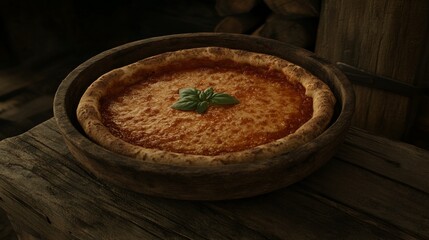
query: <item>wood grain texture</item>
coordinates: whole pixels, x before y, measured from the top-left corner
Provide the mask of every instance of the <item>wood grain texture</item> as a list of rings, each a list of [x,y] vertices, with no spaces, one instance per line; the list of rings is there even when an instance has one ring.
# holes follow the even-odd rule
[[[23,144],[19,146],[8,146],[19,150],[10,156],[18,161],[27,160],[18,164],[7,161],[3,169],[7,171],[16,171],[20,173],[5,176],[2,181],[8,179],[12,181],[10,190],[2,188],[1,202],[21,224],[34,227],[43,236],[50,236],[46,239],[186,239],[190,237],[202,239],[216,239],[221,237],[224,231],[235,232],[236,225],[229,219],[224,219],[209,212],[190,218],[199,209],[193,209],[193,204],[189,202],[175,202],[161,199],[151,198],[118,189],[113,189],[95,180],[74,163],[72,159],[67,159],[68,154],[62,155],[60,152],[66,149],[60,136],[54,137],[56,132],[55,123],[51,122],[46,128],[37,128],[30,132],[29,136],[44,134],[50,135],[49,139],[42,139],[31,141],[31,137],[23,140]],[[242,236],[249,239],[264,239],[264,237],[247,228],[243,227],[239,231]],[[43,149],[51,154],[52,158],[45,158],[46,162],[40,161],[43,153],[37,149]],[[205,231],[197,234],[188,229],[197,229],[205,227]],[[220,227],[211,229],[211,226],[205,226],[207,222],[215,223]],[[34,188],[38,188],[33,198],[28,195]],[[26,201],[15,195],[23,194],[27,195]],[[22,209],[13,207],[16,203],[24,204]],[[7,146],[12,143],[10,138],[4,142]],[[110,203],[121,203],[121,206],[115,206]],[[18,191],[9,195],[14,188]],[[1,155],[6,154],[2,148]],[[14,184],[23,180],[22,184]],[[103,211],[108,208],[110,213]],[[89,190],[88,194],[81,194]],[[170,207],[166,207],[170,201]],[[30,206],[40,205],[34,208]],[[61,159],[60,163],[55,161]]]
[[[418,83],[428,78],[423,76],[421,62],[427,62],[428,54],[424,55],[429,26],[427,15],[429,11],[429,2],[424,0],[410,1],[403,0],[359,1],[327,0],[322,2],[322,6],[316,48],[317,54],[333,62],[340,61],[381,76],[385,76],[408,83]],[[353,124],[357,126],[378,134],[398,139],[408,132],[415,115],[415,101],[409,98],[382,91],[355,85],[357,104]]]
[[[353,145],[344,145],[336,155],[348,162],[367,169],[371,171],[377,172],[388,178],[399,180],[401,182],[426,193],[429,193],[429,182],[426,177],[429,176],[429,152],[409,144],[375,136],[368,138],[368,133],[356,130],[353,135],[348,135],[345,140],[353,143]],[[396,148],[390,148],[393,144]],[[412,155],[412,161],[408,158]]]
[[[325,167],[338,170],[338,172],[326,171],[320,171],[314,178],[310,178],[304,184],[316,192],[321,193],[328,198],[336,199],[339,203],[344,203],[353,208],[377,217],[398,227],[405,232],[414,232],[416,237],[425,238],[429,238],[429,222],[427,218],[427,214],[429,207],[429,201],[428,194],[416,190],[404,185],[365,171],[361,171],[354,166],[341,162],[334,162]]]
[[[429,195],[397,180],[384,177],[385,171],[363,163],[361,167],[349,163],[348,158],[356,158],[356,152],[351,151],[349,155],[343,154],[305,180],[290,187],[262,196],[240,200],[212,202],[180,201],[151,197],[98,181],[75,163],[68,151],[53,118],[26,133],[0,142],[0,204],[23,228],[34,236],[45,239],[243,239],[428,239]],[[356,145],[364,144],[373,153],[379,146],[371,147],[372,135],[352,129],[347,136],[344,146],[351,148]],[[407,160],[412,161],[421,154],[412,154],[414,148],[404,144],[401,148],[408,151]],[[385,141],[385,151],[397,149],[397,142]],[[426,169],[421,168],[410,170],[418,175]],[[384,161],[383,158],[374,158],[373,161]]]

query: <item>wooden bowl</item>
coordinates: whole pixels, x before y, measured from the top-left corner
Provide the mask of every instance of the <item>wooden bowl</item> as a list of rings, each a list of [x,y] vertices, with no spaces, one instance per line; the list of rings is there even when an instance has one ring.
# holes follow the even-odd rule
[[[59,128],[72,155],[85,169],[101,180],[131,190],[155,196],[178,199],[199,200],[214,200],[233,199],[253,196],[269,192],[289,185],[302,179],[320,167],[331,158],[342,141],[349,127],[354,109],[354,95],[351,85],[344,75],[333,65],[318,57],[311,52],[276,41],[252,36],[233,34],[199,33],[197,34],[183,34],[151,38],[126,44],[106,51],[88,60],[79,66],[66,77],[57,90],[54,103],[54,114]],[[239,49],[273,55],[283,58],[303,67],[327,83],[333,91],[337,99],[336,110],[330,127],[318,137],[294,150],[274,158],[258,162],[205,167],[197,166],[176,166],[144,162],[112,152],[94,143],[85,135],[76,118],[76,107],[85,89],[102,74],[114,69],[163,52],[204,46],[215,46]]]

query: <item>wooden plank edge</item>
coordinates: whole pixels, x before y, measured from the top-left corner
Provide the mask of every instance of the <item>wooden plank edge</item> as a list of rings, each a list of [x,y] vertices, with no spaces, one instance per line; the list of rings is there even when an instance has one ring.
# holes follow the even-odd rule
[[[343,144],[338,150],[336,156],[343,161],[348,162],[388,178],[394,181],[398,181],[409,186],[429,194],[429,181],[426,180],[429,173],[429,151],[417,147],[407,143],[389,139],[384,137],[374,135],[361,129],[352,127],[349,131]]]
[[[352,217],[358,221],[368,225],[373,226],[398,237],[404,239],[410,240],[414,239],[416,240],[421,238],[413,233],[399,228],[396,226],[368,213],[365,213],[352,207],[348,206],[333,199],[318,193],[312,190],[306,186],[302,184],[298,183],[300,187],[297,191],[302,194],[316,199],[321,202],[325,204],[335,208],[343,212]]]
[[[405,232],[421,238],[428,238],[429,234],[427,226],[429,226],[427,209],[429,209],[429,195],[400,182],[395,181],[350,163],[338,159],[334,159],[321,169],[300,183],[300,184],[326,198],[331,199],[358,211],[375,217],[391,224]],[[355,181],[355,179],[361,179],[361,181]]]

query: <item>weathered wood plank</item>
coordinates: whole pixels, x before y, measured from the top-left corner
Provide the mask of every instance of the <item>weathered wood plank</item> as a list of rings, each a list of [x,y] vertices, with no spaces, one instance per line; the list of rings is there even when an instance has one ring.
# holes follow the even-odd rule
[[[424,192],[429,193],[429,182],[427,178],[429,175],[429,152],[425,150],[412,145],[372,135],[364,131],[357,128],[352,128],[344,141],[348,144],[344,144],[338,151],[337,156],[343,160],[354,164],[395,180],[407,184]]]
[[[390,180],[374,173],[357,168],[353,165],[342,161],[332,161],[319,171],[301,183],[307,187],[320,194],[357,210],[368,214],[382,220],[395,226],[401,230],[421,238],[429,238],[429,195],[425,193],[409,187],[399,182]]]
[[[4,140],[0,144],[0,206],[26,226],[30,226],[48,239],[254,239],[331,239],[335,238],[370,239],[416,239],[428,237],[428,223],[429,195],[394,180],[386,179],[374,169],[369,171],[339,159],[334,160],[315,174],[300,183],[288,188],[258,197],[241,200],[217,202],[202,202],[180,201],[150,197],[120,188],[103,184],[81,169],[70,156],[52,119],[20,136]],[[386,141],[387,150],[395,148],[396,142]],[[348,136],[345,146],[350,145],[356,138]],[[364,145],[365,133],[360,135],[359,141]],[[412,167],[409,173],[421,171]],[[374,161],[385,161],[380,158],[374,158]],[[348,158],[343,152],[340,158]],[[380,146],[368,144],[376,149]]]
[[[237,223],[233,220],[195,203],[154,198],[101,184],[77,166],[67,154],[66,149],[57,131],[52,129],[56,124],[51,120],[50,127],[39,127],[24,135],[16,138],[4,140],[0,153],[3,166],[0,170],[1,180],[1,206],[7,209],[13,209],[12,215],[17,216],[28,226],[32,226],[50,239],[200,239],[267,239],[263,235]],[[13,142],[18,139],[22,142],[18,146]],[[4,147],[18,151],[6,152]],[[40,138],[40,134],[45,134],[46,138]],[[43,149],[44,153],[37,149]],[[45,156],[46,152],[50,157]]]
[[[368,224],[380,230],[383,230],[397,237],[397,238],[410,240],[411,239],[420,239],[420,237],[412,236],[408,233],[404,232],[403,230],[399,229],[388,222],[381,221],[380,219],[376,217],[360,211],[348,206],[332,200],[332,199],[322,196],[315,192],[308,189],[302,184],[298,184],[302,189],[299,190],[308,195],[313,197],[321,202],[339,209],[343,212],[359,220],[360,222]]]
[[[290,188],[293,191],[303,192],[315,197],[325,204],[334,205],[342,211],[378,228],[385,229],[390,232],[395,232],[395,236],[406,239],[419,239],[424,236],[415,233],[420,233],[428,224],[427,220],[429,207],[429,200],[428,195],[412,189],[399,200],[393,202],[377,200],[379,204],[372,206],[367,206],[363,212],[359,201],[355,201],[354,196],[357,192],[364,195],[363,199],[381,191],[370,190],[377,186],[384,187],[385,199],[395,199],[398,190],[408,191],[408,187],[396,182],[400,181],[415,188],[427,189],[427,171],[429,171],[429,152],[407,144],[372,135],[356,128],[352,128],[346,138],[345,142],[337,155],[339,161],[335,160],[322,170],[324,176],[332,176],[326,186],[335,188],[344,181],[341,177],[348,178],[341,192],[343,194],[348,194],[350,199],[335,195],[335,190],[325,192],[318,187],[326,181],[316,174]],[[269,224],[282,221],[286,223],[288,219],[284,219],[288,214],[287,204],[290,199],[294,199],[293,194],[289,192],[286,198],[287,190],[283,190],[274,194],[284,194],[284,199],[273,204],[271,197],[269,202],[258,201],[254,199],[221,205],[226,210],[234,213],[250,224],[255,221],[261,224],[262,229],[267,229]],[[319,211],[325,211],[325,216],[340,222],[344,222],[338,214],[334,217],[329,215],[326,207],[315,201],[305,207],[313,208],[312,213],[313,221],[320,221],[320,217],[315,217]],[[366,177],[353,176],[361,172],[365,175],[371,176],[371,180],[363,181],[361,189],[357,189],[350,182],[359,182]],[[283,238],[292,239],[290,233],[294,229],[288,229],[288,225],[278,230]],[[404,215],[400,215],[380,211],[379,207],[384,205],[399,214],[405,211]],[[305,224],[305,213],[299,213],[301,226]],[[369,170],[369,172],[344,163],[349,162]],[[358,239],[370,239],[363,232]],[[409,222],[420,223],[420,227],[415,228]],[[309,201],[295,201],[305,206]],[[398,229],[397,226],[406,226],[412,229]],[[328,167],[333,164],[337,166],[349,166],[348,168],[336,167]],[[248,206],[258,206],[259,212]],[[388,176],[392,181],[379,176]],[[351,226],[341,226],[344,230]],[[419,215],[418,220],[412,218]],[[366,188],[362,186],[369,186],[372,188]],[[416,199],[409,198],[414,195]],[[382,218],[387,216],[387,221]],[[398,203],[402,205],[394,207]],[[319,231],[318,237],[322,236]],[[318,194],[313,194],[314,190]],[[315,225],[310,228],[315,229]]]
[[[415,239],[414,237],[401,231],[397,231],[392,226],[384,227],[379,227],[384,224],[376,219],[362,215],[353,215],[349,213],[354,210],[344,211],[344,207],[340,210],[336,201],[330,201],[335,204],[325,204],[328,200],[320,201],[321,196],[318,193],[316,198],[308,194],[308,191],[303,190],[299,183],[288,188],[258,197],[241,200],[224,202],[207,205],[229,216],[233,216],[243,223],[267,235],[272,239],[369,239]],[[362,221],[363,216],[371,221]]]

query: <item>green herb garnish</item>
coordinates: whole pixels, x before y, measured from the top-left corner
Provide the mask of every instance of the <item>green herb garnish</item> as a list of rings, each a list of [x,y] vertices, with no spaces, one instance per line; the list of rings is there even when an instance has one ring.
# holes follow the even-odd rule
[[[206,112],[210,105],[231,105],[240,103],[236,98],[228,94],[224,93],[215,93],[212,87],[210,87],[203,91],[198,90],[194,88],[188,88],[180,89],[179,92],[180,99],[176,103],[171,106],[173,109],[187,111],[195,111],[201,114]]]

